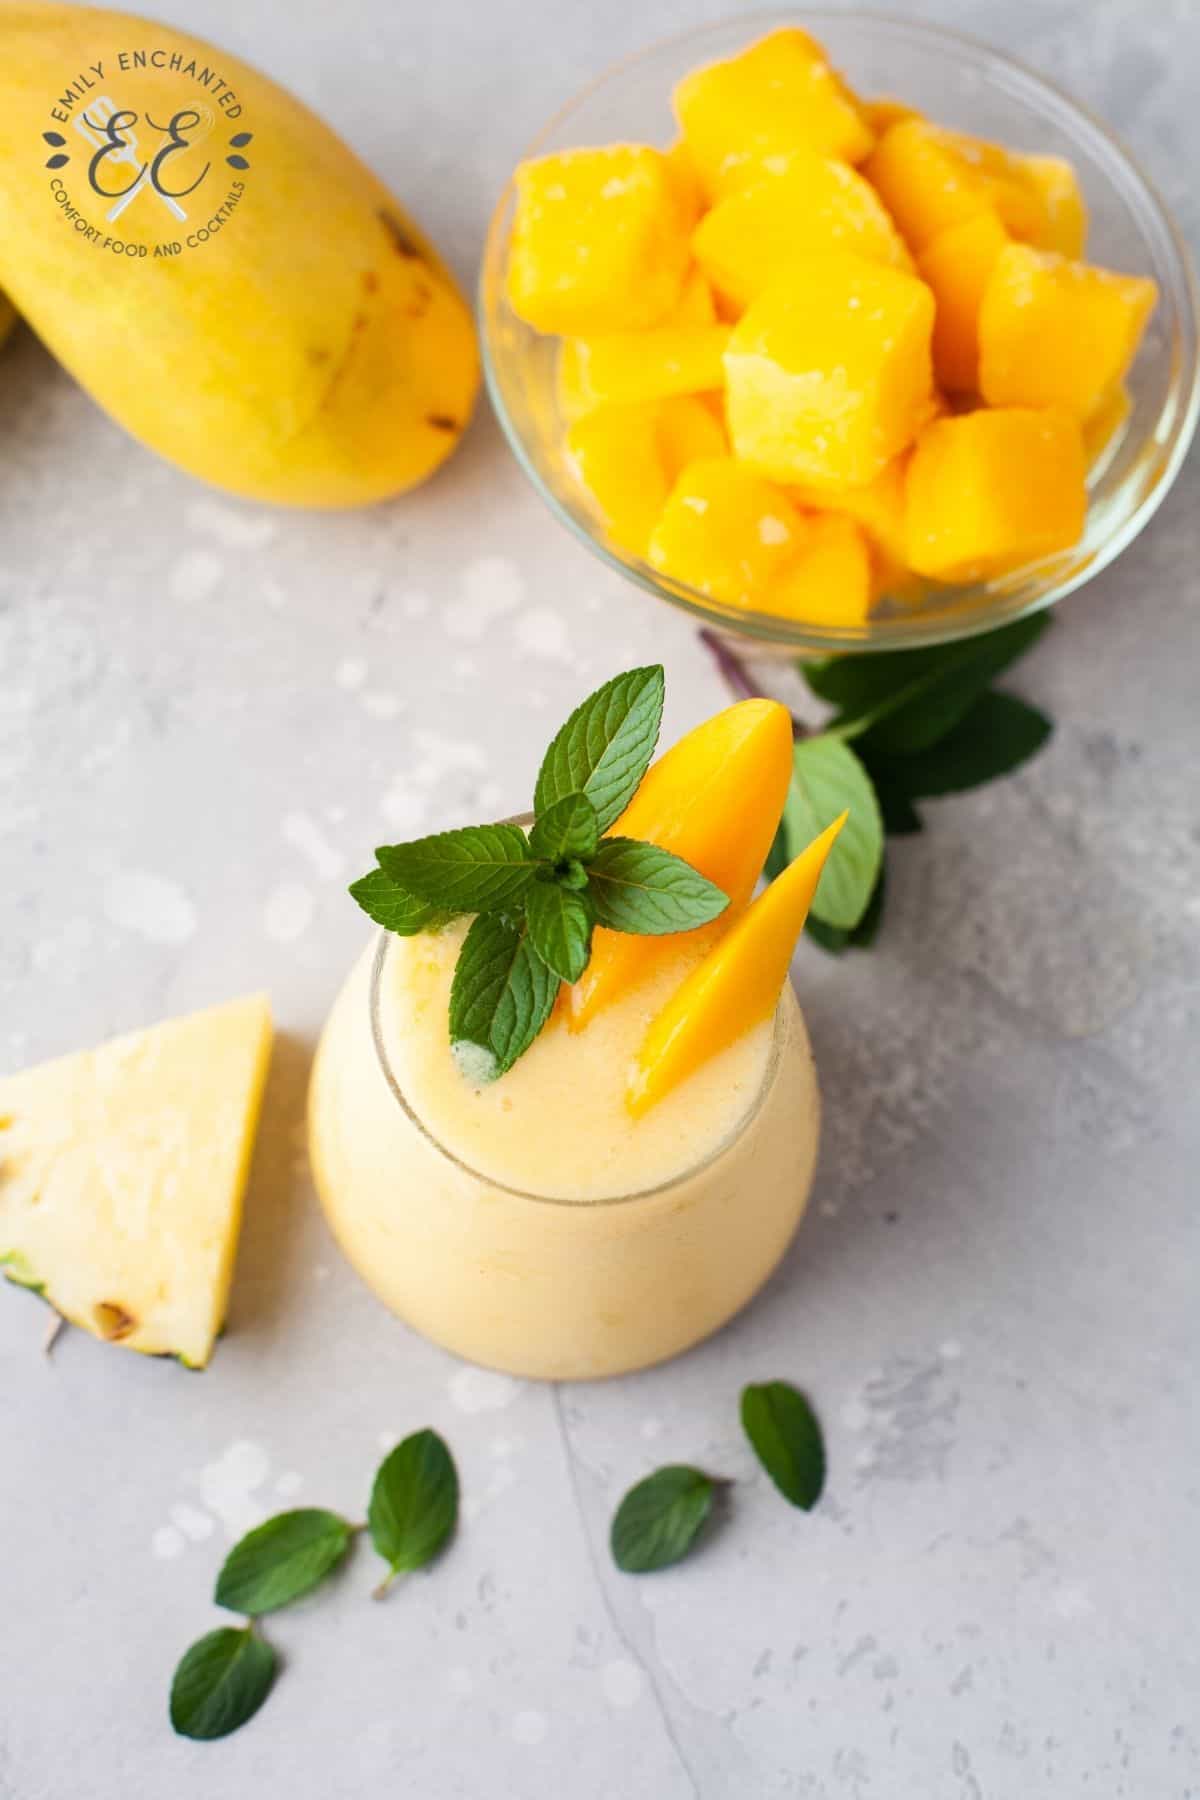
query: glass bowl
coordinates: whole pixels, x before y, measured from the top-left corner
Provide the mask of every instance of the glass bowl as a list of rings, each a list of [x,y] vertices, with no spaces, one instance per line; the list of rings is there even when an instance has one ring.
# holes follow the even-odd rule
[[[899,97],[940,122],[1024,151],[1058,154],[1072,160],[1091,212],[1087,256],[1102,265],[1156,279],[1159,301],[1129,379],[1132,407],[1124,426],[1091,471],[1089,512],[1084,537],[1074,548],[988,582],[940,586],[918,603],[885,602],[862,628],[812,626],[717,602],[607,542],[600,520],[569,466],[554,382],[559,339],[539,334],[515,316],[505,298],[503,280],[513,216],[513,185],[509,182],[493,215],[484,255],[479,298],[484,364],[492,401],[518,460],[555,515],[607,563],[640,586],[721,631],[789,651],[815,654],[905,648],[969,636],[1051,605],[1107,566],[1147,523],[1174,479],[1190,442],[1198,408],[1196,281],[1182,237],[1155,189],[1108,130],[1054,86],[1007,56],[952,31],[876,14],[806,10],[744,16],[675,36],[608,70],[559,111],[525,153],[532,156],[581,145],[637,140],[666,146],[675,135],[669,97],[676,82],[698,65],[731,55],[779,24],[801,25],[818,38],[858,93]]]

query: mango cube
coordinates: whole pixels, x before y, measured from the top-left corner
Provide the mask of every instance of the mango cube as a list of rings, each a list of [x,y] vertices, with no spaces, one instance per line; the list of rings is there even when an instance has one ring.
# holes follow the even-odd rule
[[[734,57],[697,69],[677,85],[673,98],[675,112],[692,160],[710,197],[726,193],[761,172],[766,160],[805,147],[858,163],[870,150],[874,138],[853,95],[828,63],[816,42],[801,29],[782,27]]]
[[[980,315],[980,375],[982,395],[991,406],[1061,407],[1085,421],[1122,380],[1131,363],[1156,300],[1157,286],[1150,279],[1123,275],[1020,245],[1009,245],[998,258],[985,292]]]
[[[693,224],[703,210],[706,197],[697,168],[685,141],[678,138],[665,153],[676,186],[676,190],[685,218]]]
[[[1042,217],[1037,234],[1029,239],[1039,248],[1054,251],[1071,258],[1082,258],[1087,234],[1087,208],[1075,171],[1067,160],[1052,155],[1024,155],[1015,159],[1024,178],[1038,195]]]
[[[929,289],[912,275],[847,255],[812,256],[761,293],[734,328],[725,359],[729,429],[735,454],[759,472],[783,483],[805,483],[824,491],[867,485],[913,438],[934,405],[930,350],[935,305]]]
[[[1011,235],[1022,241],[1034,241],[1045,224],[1044,207],[1039,190],[1022,169],[1020,157],[1000,145],[957,132],[944,133],[947,146],[955,152],[971,170],[997,217]]]
[[[517,315],[541,332],[580,335],[648,328],[661,320],[677,304],[689,261],[688,237],[691,221],[681,201],[677,174],[663,152],[644,146],[616,145],[606,148],[569,150],[521,164],[515,173],[516,201],[506,279],[508,301]]]
[[[1082,534],[1086,512],[1085,463],[1079,423],[1064,412],[999,407],[933,421],[920,436],[907,473],[907,560],[913,571],[943,580],[983,579],[1074,545]]]
[[[907,119],[920,117],[918,110],[907,103],[889,96],[881,96],[861,103],[862,115],[878,139],[893,125]]]
[[[967,163],[950,133],[916,116],[893,124],[880,138],[863,171],[880,196],[913,253],[919,253],[941,232],[993,207],[991,199],[978,170]]]
[[[872,590],[877,594],[903,581],[906,556],[905,517],[905,482],[908,453],[904,453],[890,461],[872,483],[858,488],[845,488],[832,495],[807,487],[789,488],[789,498],[803,508],[846,515],[864,533],[872,554]]]
[[[693,463],[728,456],[728,445],[723,427],[709,407],[695,396],[681,395],[664,400],[658,405],[656,427],[659,451],[668,486],[672,486],[685,468]]]
[[[574,356],[576,360],[575,376],[581,393],[586,394],[594,405],[617,404],[720,389],[724,378],[723,358],[731,328],[721,325],[702,326],[665,326],[646,332],[617,333],[576,341]]]
[[[1085,457],[1089,470],[1114,443],[1132,412],[1132,400],[1128,389],[1123,383],[1106,396],[1084,424],[1082,433]]]
[[[648,560],[658,570],[724,604],[754,608],[760,604],[773,582],[802,544],[803,527],[784,493],[732,458],[694,462],[679,476],[651,536]]]
[[[694,461],[726,455],[727,447],[723,430],[711,412],[695,397],[682,396],[659,401],[595,407],[573,423],[565,438],[568,457],[577,478],[588,491],[608,535],[615,543],[639,556],[645,556],[651,531],[681,470]]]
[[[667,499],[669,488],[657,437],[658,407],[651,402],[634,405],[602,407],[589,412],[572,425],[566,437],[567,454],[576,475],[591,496],[606,531],[617,544],[639,556],[645,555],[651,531]]]
[[[704,273],[700,268],[692,268],[685,279],[677,304],[664,322],[668,325],[681,326],[712,325],[717,323],[717,313],[712,290]]]
[[[851,518],[831,512],[810,520],[799,552],[758,603],[760,610],[804,623],[833,627],[863,626],[869,615],[874,585],[870,550],[864,533]]]
[[[716,203],[700,222],[692,237],[693,253],[719,295],[743,309],[773,280],[807,253],[838,249],[905,269],[912,266],[902,239],[872,187],[849,165],[804,148],[772,160],[770,173]]]
[[[972,393],[979,388],[979,317],[986,288],[1000,254],[1010,241],[1006,230],[994,213],[984,211],[940,232],[918,257],[918,272],[934,293],[936,312],[932,341],[934,369],[939,384],[953,392]]]

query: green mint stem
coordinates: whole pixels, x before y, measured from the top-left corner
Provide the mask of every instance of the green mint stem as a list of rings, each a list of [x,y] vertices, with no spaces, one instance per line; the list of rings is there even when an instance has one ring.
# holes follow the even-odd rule
[[[382,1601],[386,1596],[397,1578],[399,1571],[392,1567],[372,1591],[371,1598],[375,1601]]]

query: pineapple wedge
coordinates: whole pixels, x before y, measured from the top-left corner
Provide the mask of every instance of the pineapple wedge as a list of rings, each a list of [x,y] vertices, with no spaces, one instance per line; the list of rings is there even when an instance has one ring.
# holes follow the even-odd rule
[[[267,997],[258,994],[134,1033],[0,1080],[0,1267],[10,1280],[40,1293],[64,1318],[101,1339],[149,1354],[173,1354],[190,1367],[204,1367],[223,1322],[240,1228],[243,1194],[271,1050],[272,1028]]]

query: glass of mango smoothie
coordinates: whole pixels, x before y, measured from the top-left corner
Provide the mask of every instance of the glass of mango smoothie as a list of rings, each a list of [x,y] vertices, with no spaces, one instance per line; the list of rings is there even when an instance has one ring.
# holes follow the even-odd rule
[[[788,974],[790,957],[838,825],[833,825],[755,901],[751,898],[782,809],[791,766],[791,718],[773,701],[743,701],[699,727],[658,760],[598,843],[588,890],[589,927],[586,966],[572,983],[551,977],[544,1023],[512,1064],[497,1074],[496,1037],[454,1019],[477,916],[465,915],[400,935],[386,928],[362,953],[333,1008],[316,1055],[310,1102],[310,1146],[316,1183],[332,1229],[348,1258],[388,1307],[423,1334],[471,1361],[528,1377],[583,1380],[638,1369],[678,1353],[719,1328],[751,1298],[778,1263],[806,1207],[816,1158],[820,1101],[809,1041]],[[605,896],[606,877],[629,844],[654,847],[710,890],[712,918],[690,929],[634,933],[599,923],[621,913]],[[376,917],[396,919],[377,888],[370,896]],[[568,857],[540,865],[575,881]],[[503,945],[508,915],[488,914]],[[524,840],[545,849],[536,821]],[[529,820],[481,829],[509,833]]]

